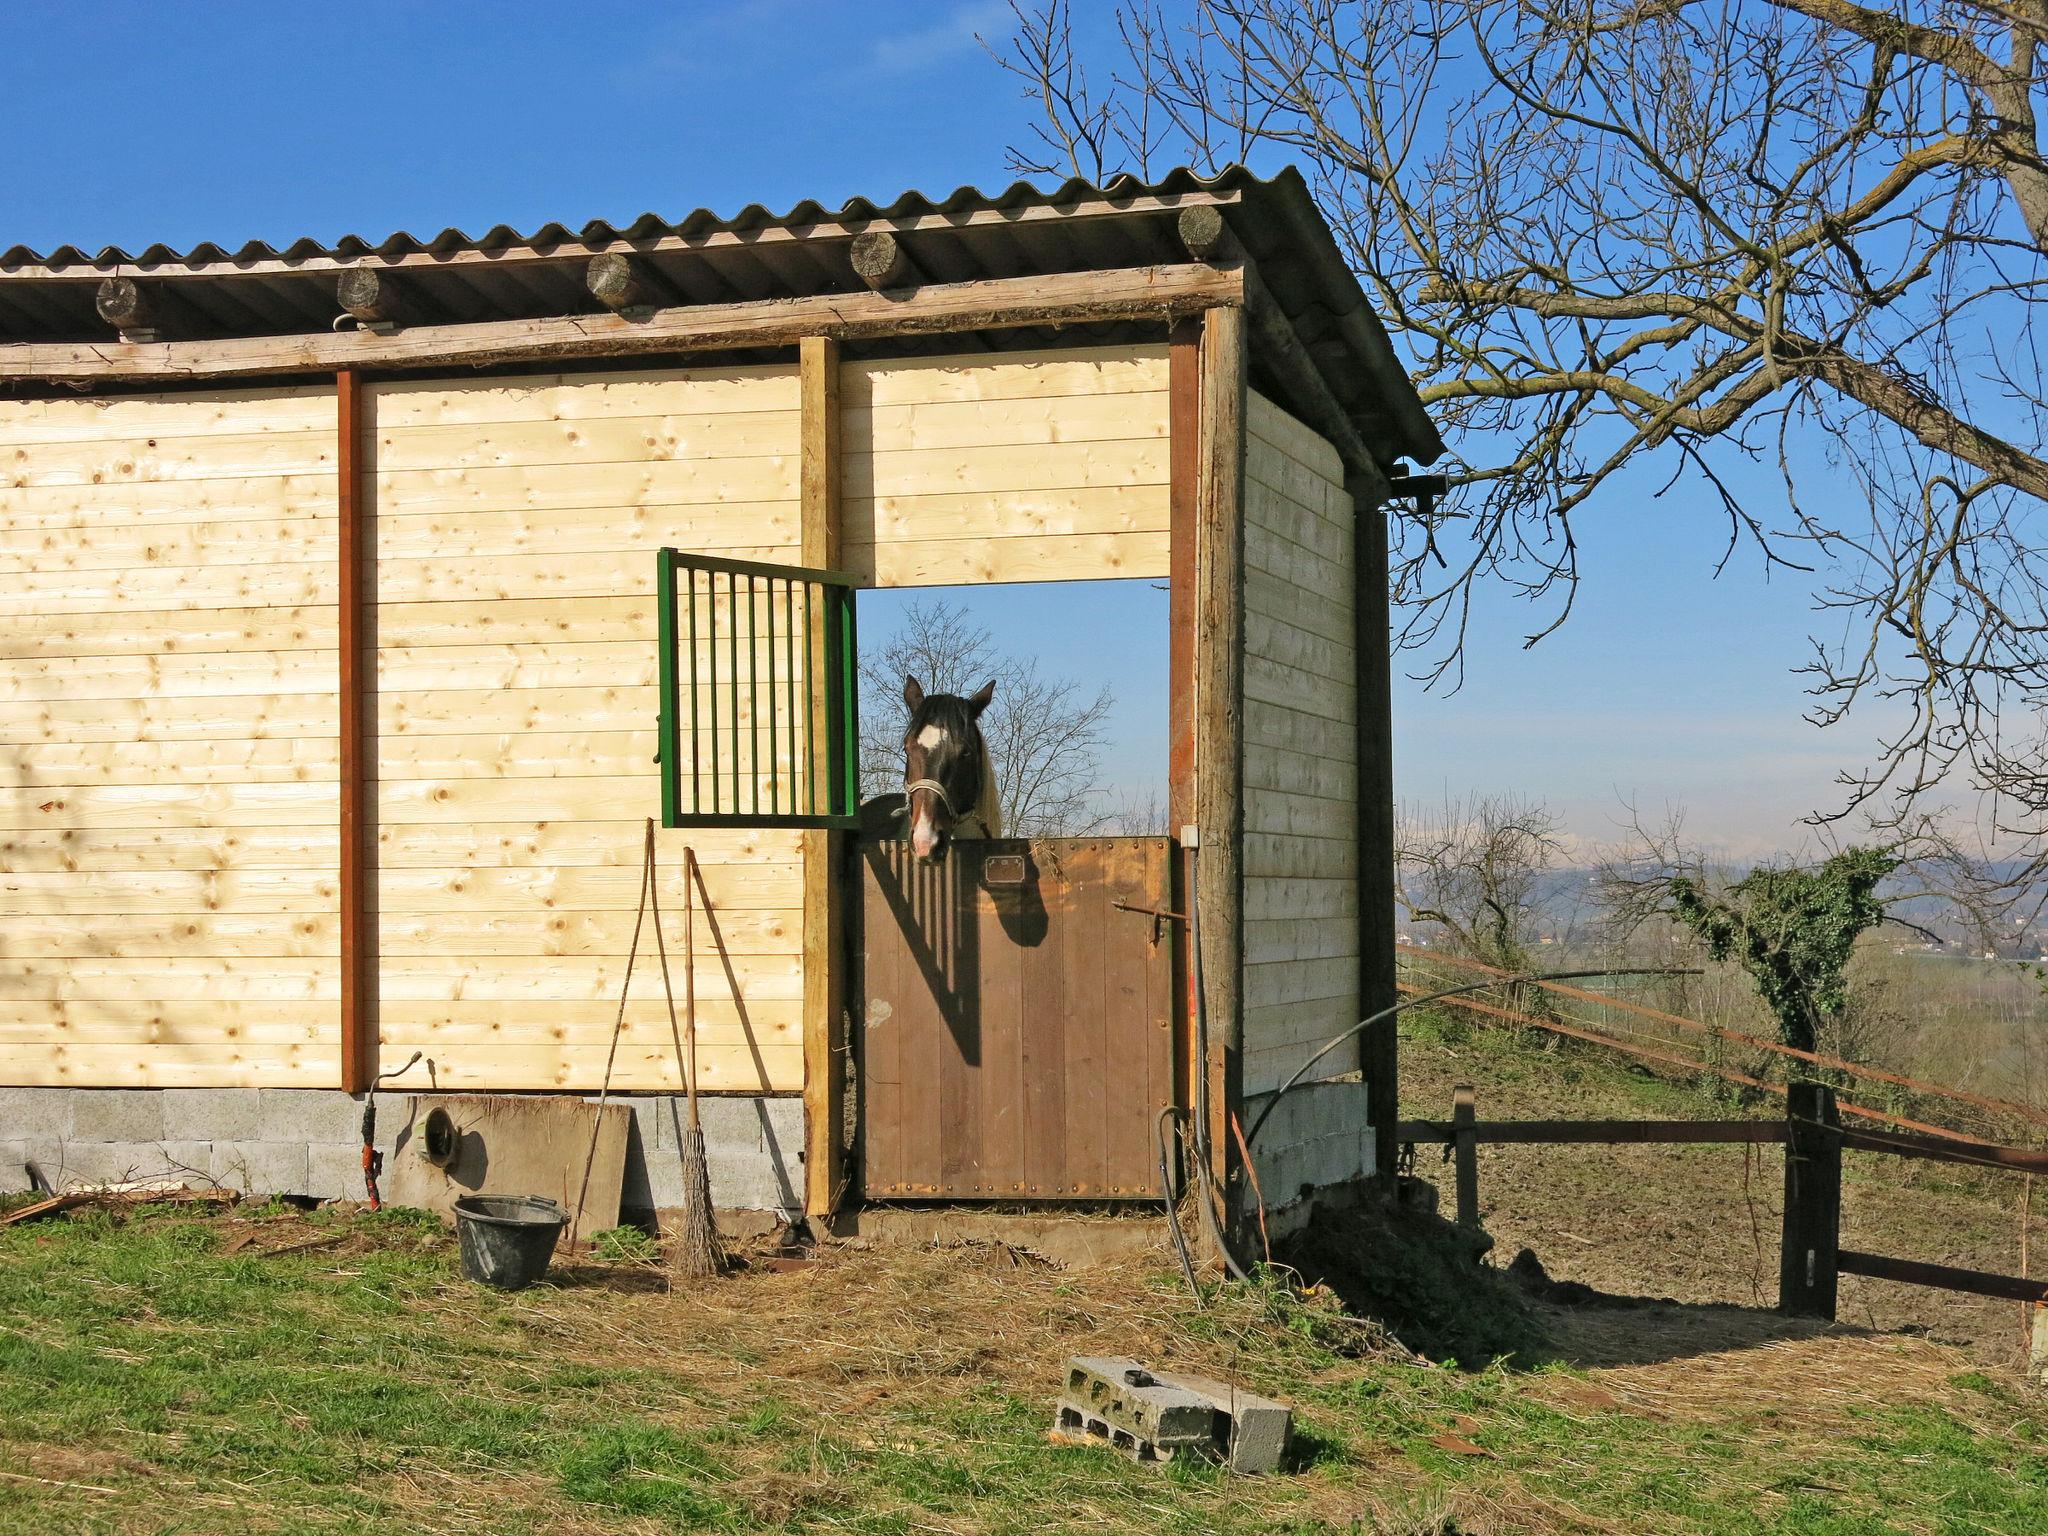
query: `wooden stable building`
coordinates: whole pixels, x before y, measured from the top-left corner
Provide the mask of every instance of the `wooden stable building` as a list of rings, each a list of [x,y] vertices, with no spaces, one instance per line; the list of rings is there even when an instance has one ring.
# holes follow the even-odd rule
[[[0,1176],[112,1177],[194,1165],[261,1190],[354,1196],[354,1100],[418,1050],[438,1091],[590,1096],[601,1087],[637,901],[645,818],[657,816],[671,947],[692,847],[702,867],[696,984],[721,1203],[830,1209],[862,1199],[1156,1200],[1160,1112],[1207,1105],[1209,1155],[1242,1204],[1235,1132],[1313,1048],[1393,996],[1385,500],[1442,446],[1300,177],[1231,173],[868,203],[417,240],[0,254],[0,1085]],[[1202,1010],[1190,1008],[1184,850],[1164,838],[954,846],[936,871],[857,831],[833,762],[816,788],[862,588],[1111,578],[1170,582],[1172,822],[1197,828]],[[1394,1132],[1393,1034],[1327,1057],[1259,1138],[1254,1165],[1268,1206],[1371,1170]],[[640,972],[615,1060],[614,1092],[671,1096],[680,1078],[654,972]]]

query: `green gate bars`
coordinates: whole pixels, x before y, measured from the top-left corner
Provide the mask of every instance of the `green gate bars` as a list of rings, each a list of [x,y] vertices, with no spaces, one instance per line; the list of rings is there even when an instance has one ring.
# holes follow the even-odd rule
[[[686,554],[665,547],[658,553],[659,661],[659,759],[663,827],[851,828],[857,824],[858,765],[854,578],[845,573]]]

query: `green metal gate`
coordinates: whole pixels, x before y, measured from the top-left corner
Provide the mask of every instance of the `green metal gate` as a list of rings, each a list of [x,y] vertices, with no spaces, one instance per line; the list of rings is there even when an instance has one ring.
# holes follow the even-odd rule
[[[659,748],[663,827],[753,827],[854,828],[857,824],[858,767],[855,579],[846,573],[695,555],[664,548],[658,554],[659,658]]]

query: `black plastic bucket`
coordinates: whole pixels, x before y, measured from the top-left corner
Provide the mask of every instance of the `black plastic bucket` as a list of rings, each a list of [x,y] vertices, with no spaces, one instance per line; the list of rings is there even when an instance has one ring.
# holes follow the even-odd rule
[[[533,1284],[545,1274],[569,1213],[560,1203],[546,1197],[473,1195],[459,1198],[454,1206],[462,1270],[470,1279],[504,1290],[517,1290]]]

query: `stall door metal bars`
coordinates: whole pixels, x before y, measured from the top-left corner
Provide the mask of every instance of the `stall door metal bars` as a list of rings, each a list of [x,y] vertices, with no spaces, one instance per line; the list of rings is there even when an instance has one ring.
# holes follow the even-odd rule
[[[662,824],[666,828],[766,827],[851,829],[857,826],[858,767],[855,578],[847,573],[688,554],[664,547],[658,554],[659,660],[658,673]]]

